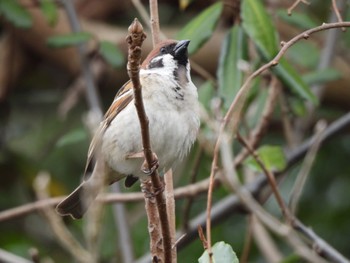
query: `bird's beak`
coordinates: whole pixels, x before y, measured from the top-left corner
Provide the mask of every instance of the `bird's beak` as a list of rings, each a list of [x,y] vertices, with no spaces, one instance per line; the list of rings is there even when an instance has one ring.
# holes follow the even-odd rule
[[[187,59],[187,48],[190,42],[190,40],[182,40],[178,42],[173,51],[174,51],[175,58],[179,58],[185,56]]]

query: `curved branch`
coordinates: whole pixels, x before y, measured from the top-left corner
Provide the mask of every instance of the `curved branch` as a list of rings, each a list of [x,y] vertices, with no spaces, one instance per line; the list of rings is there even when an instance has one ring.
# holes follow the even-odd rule
[[[292,222],[294,228],[309,240],[313,244],[317,246],[317,252],[321,255],[328,259],[344,259],[342,260],[333,260],[336,262],[348,262],[343,256],[315,233],[308,228],[299,221]],[[211,214],[211,220],[213,225],[216,225],[225,220],[231,215],[239,213],[247,213],[237,195],[231,195],[214,205]],[[317,137],[313,136],[298,147],[296,149],[286,153],[287,159],[287,165],[284,171],[274,173],[276,178],[280,179],[295,165],[301,161],[314,143]],[[350,112],[337,120],[327,127],[320,137],[320,144],[324,143],[339,133],[350,128]],[[205,212],[190,221],[188,233],[178,244],[178,249],[182,248],[190,242],[198,237],[197,228],[199,225],[205,228],[206,218],[207,216]],[[243,187],[261,202],[266,202],[266,197],[264,194],[268,186],[268,182],[265,175],[260,175],[255,181]],[[183,233],[179,233],[180,236]]]
[[[207,214],[207,223],[206,227],[207,231],[208,251],[209,255],[211,250],[211,224],[210,220],[211,216],[211,209],[212,201],[211,199],[213,190],[212,189],[212,183],[213,183],[215,174],[217,170],[218,164],[220,147],[222,143],[222,137],[224,133],[225,129],[228,125],[230,123],[231,130],[235,131],[238,126],[240,118],[239,117],[245,102],[248,93],[250,89],[250,85],[252,81],[266,70],[272,67],[277,65],[289,48],[300,40],[309,38],[314,33],[334,28],[350,27],[350,22],[340,22],[336,23],[324,24],[320,26],[307,30],[299,34],[287,42],[281,42],[282,47],[276,56],[269,62],[258,69],[248,77],[243,85],[238,92],[230,106],[220,126],[218,133],[217,141],[216,141],[213,153],[214,157],[212,163],[210,177],[210,183],[208,191]]]
[[[45,207],[50,206],[55,206],[67,196],[62,196],[60,197],[55,197],[43,200],[39,200],[0,212],[0,222],[10,220],[17,217],[24,216],[31,213],[39,211]],[[139,202],[144,200],[143,194],[139,192],[132,193],[115,193],[103,194],[96,199],[101,202],[108,204],[128,202]],[[194,197],[206,192],[208,189],[209,179],[205,179],[196,183],[177,188],[174,191],[175,198],[178,199],[190,197]],[[218,179],[215,184],[218,185]]]

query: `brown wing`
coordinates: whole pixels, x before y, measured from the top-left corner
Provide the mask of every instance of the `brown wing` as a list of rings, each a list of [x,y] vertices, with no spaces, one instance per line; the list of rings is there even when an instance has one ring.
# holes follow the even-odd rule
[[[104,116],[104,120],[100,124],[91,142],[89,147],[86,165],[84,175],[84,180],[88,179],[90,173],[89,172],[93,170],[95,163],[95,156],[99,146],[101,145],[101,139],[105,131],[117,115],[133,100],[132,83],[131,81],[128,81],[118,92],[113,102],[110,107],[107,111]]]

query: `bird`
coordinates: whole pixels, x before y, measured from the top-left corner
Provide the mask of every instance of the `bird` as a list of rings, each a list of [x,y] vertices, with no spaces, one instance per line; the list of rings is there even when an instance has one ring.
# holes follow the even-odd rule
[[[142,63],[139,74],[145,111],[149,122],[149,129],[151,148],[158,158],[157,166],[159,170],[164,172],[174,167],[187,155],[195,141],[200,126],[199,113],[199,106],[197,89],[191,79],[190,70],[190,63],[188,57],[188,46],[191,40],[178,40],[167,39],[157,44]],[[67,197],[56,206],[57,213],[62,216],[70,215],[73,219],[80,219],[97,196],[99,192],[98,182],[103,175],[105,179],[105,184],[112,184],[125,178],[124,185],[128,188],[139,180],[146,180],[150,176],[141,169],[144,160],[142,154],[143,150],[140,124],[134,103],[133,84],[129,79],[118,91],[91,141],[87,156],[86,166],[82,183]]]

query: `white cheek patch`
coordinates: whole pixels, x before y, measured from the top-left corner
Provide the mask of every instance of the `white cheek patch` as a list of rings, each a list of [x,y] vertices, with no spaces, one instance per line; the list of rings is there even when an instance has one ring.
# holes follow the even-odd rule
[[[162,55],[164,67],[170,68],[173,69],[178,66],[177,65],[177,64],[173,56],[169,54],[167,54],[163,56]]]

